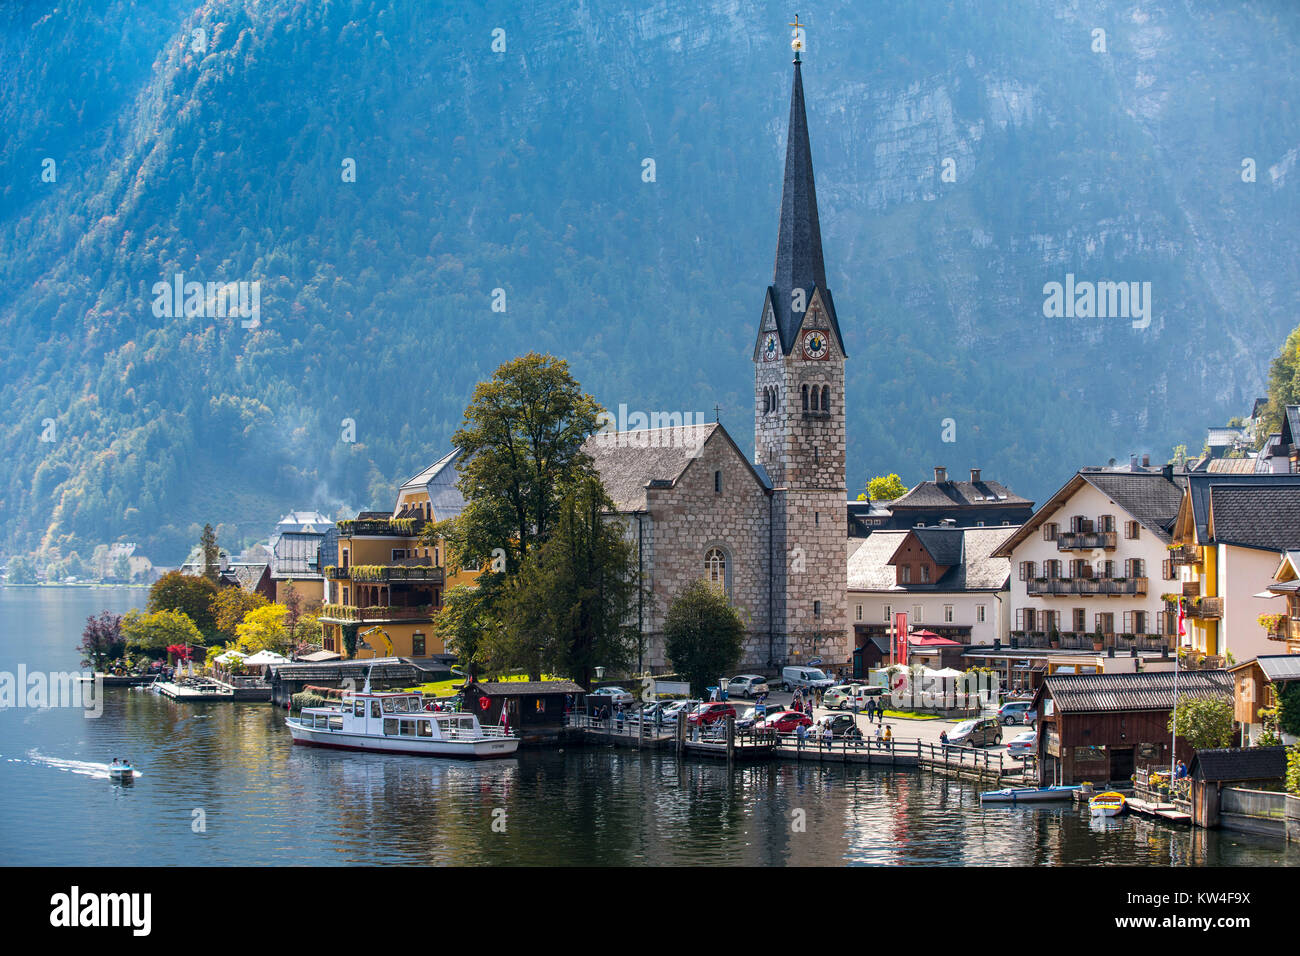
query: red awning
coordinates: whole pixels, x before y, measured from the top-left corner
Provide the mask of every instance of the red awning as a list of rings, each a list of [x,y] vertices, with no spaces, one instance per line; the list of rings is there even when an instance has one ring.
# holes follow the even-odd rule
[[[942,637],[928,630],[912,631],[909,640],[909,645],[916,647],[935,647],[962,646],[960,642]]]

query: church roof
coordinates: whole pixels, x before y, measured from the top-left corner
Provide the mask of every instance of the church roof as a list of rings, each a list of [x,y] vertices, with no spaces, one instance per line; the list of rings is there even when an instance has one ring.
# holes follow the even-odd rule
[[[671,488],[715,433],[723,435],[755,475],[756,481],[764,488],[770,488],[770,481],[757,471],[719,423],[714,423],[665,428],[602,432],[593,435],[583,444],[583,450],[591,456],[606,491],[620,512],[647,510],[647,489],[651,484]]]
[[[774,278],[769,294],[784,354],[790,354],[804,316],[793,312],[792,293],[795,288],[804,290],[804,303],[811,303],[814,291],[819,291],[839,348],[845,352],[832,297],[827,286],[800,64],[796,59],[794,66],[778,243],[775,257]]]

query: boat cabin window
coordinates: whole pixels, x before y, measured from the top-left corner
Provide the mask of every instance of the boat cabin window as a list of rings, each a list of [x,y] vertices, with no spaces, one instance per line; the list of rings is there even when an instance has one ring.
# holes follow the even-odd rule
[[[387,697],[382,699],[382,709],[385,714],[388,714],[396,712],[396,702],[394,698]]]
[[[365,714],[365,705],[364,701],[357,700],[354,703],[353,713],[355,717],[364,718]]]
[[[340,714],[339,716],[332,716],[328,718],[328,726],[331,731],[337,730],[340,731],[343,729],[343,718]]]
[[[433,737],[432,730],[431,721],[427,719],[418,720],[418,736],[425,737]]]
[[[408,719],[400,720],[400,736],[416,736],[416,725],[419,721]]]
[[[383,721],[383,731],[385,735],[393,736],[398,734],[398,727],[399,721],[395,718],[385,718]]]
[[[371,700],[370,705],[370,717],[378,719],[381,715],[381,706],[379,700]]]

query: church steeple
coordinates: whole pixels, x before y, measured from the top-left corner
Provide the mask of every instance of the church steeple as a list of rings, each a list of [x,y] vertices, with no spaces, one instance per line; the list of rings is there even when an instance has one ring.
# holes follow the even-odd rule
[[[800,51],[803,47],[801,28],[796,27],[794,66],[779,229],[771,296],[783,351],[789,354],[804,316],[793,307],[799,298],[805,306],[812,303],[814,291],[819,291],[838,345],[843,352],[843,343],[826,279],[815,185],[801,71]],[[802,290],[802,297],[795,297],[795,289]]]

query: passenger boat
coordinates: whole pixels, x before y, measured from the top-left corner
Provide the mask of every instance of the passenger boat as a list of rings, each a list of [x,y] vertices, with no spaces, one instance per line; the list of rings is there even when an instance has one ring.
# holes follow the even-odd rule
[[[417,692],[371,693],[368,678],[363,692],[345,694],[338,706],[308,707],[285,720],[295,744],[343,749],[412,755],[477,759],[507,757],[518,751],[519,739],[500,727],[482,727],[473,713],[447,713],[426,710],[422,695]]]
[[[1000,790],[984,792],[980,796],[981,803],[989,802],[1018,804],[1020,803],[1068,800],[1081,788],[1077,785],[1059,785],[1037,788],[1008,788]]]
[[[1111,791],[1097,794],[1090,798],[1089,803],[1090,811],[1093,816],[1114,817],[1123,813],[1126,808],[1126,799],[1123,794]]]

